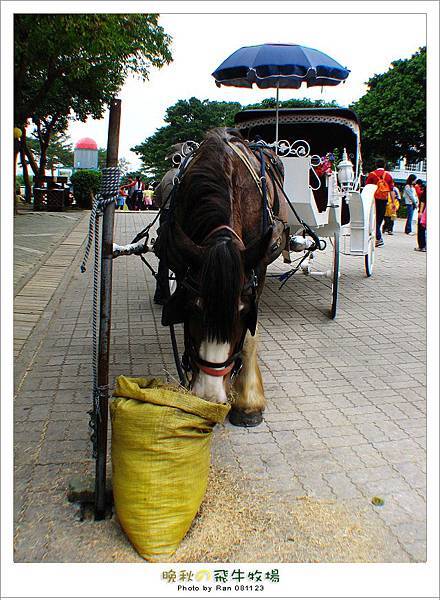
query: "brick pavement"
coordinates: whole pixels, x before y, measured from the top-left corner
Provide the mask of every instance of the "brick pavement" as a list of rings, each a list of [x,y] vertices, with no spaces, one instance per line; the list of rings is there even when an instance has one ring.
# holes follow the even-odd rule
[[[22,205],[20,213],[14,216],[14,270],[13,274],[14,288],[14,294],[17,294],[27,281],[46,260],[49,256],[84,216],[84,212],[73,210],[58,212],[35,212],[30,205]]]
[[[269,278],[261,302],[260,327],[260,359],[268,402],[263,425],[246,431],[227,424],[217,430],[213,446],[213,463],[236,472],[254,475],[279,494],[334,499],[366,508],[374,519],[378,519],[395,550],[392,561],[424,561],[426,557],[426,496],[425,273],[426,255],[412,251],[416,241],[402,234],[400,222],[396,236],[386,238],[386,246],[378,251],[373,278],[365,278],[362,258],[342,256],[339,315],[335,321],[329,320],[330,282],[297,275],[279,293],[276,280]],[[78,271],[80,255],[75,256],[65,282],[51,298],[56,307],[43,332],[34,330],[28,343],[34,340],[33,357],[18,355],[16,367],[25,374],[19,382],[15,402],[15,512],[16,516],[15,561],[116,561],[114,550],[127,545],[113,520],[97,524],[78,520],[77,510],[66,501],[66,486],[72,475],[93,473],[86,414],[90,406],[91,376],[90,354],[91,334],[91,269],[83,276]],[[155,282],[137,257],[121,257],[114,262],[113,313],[110,366],[110,375],[158,375],[175,372],[168,333],[160,324],[160,309],[152,303]],[[128,243],[151,215],[131,213],[116,215],[116,242]],[[372,507],[372,496],[384,498],[384,507]],[[269,273],[281,272],[285,266],[279,261],[270,267]],[[136,561],[140,558],[128,548],[124,561]],[[328,251],[319,258],[324,268],[331,263]],[[408,323],[408,303],[411,307],[411,319]]]
[[[50,312],[45,310],[66,274],[66,268],[70,266],[73,256],[82,244],[87,227],[87,215],[83,212],[35,212],[28,210],[14,218],[14,357],[17,358],[22,351],[34,329],[41,321],[43,315],[46,311],[46,321]]]

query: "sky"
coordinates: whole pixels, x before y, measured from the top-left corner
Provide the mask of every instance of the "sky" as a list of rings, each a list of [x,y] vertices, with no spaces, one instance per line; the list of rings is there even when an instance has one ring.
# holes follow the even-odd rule
[[[129,149],[143,141],[164,124],[163,119],[166,109],[180,99],[196,98],[223,101],[237,101],[245,105],[275,96],[275,90],[243,89],[225,87],[217,88],[211,73],[233,52],[240,47],[265,43],[296,43],[321,50],[352,71],[346,82],[331,88],[309,88],[303,86],[298,90],[280,90],[280,100],[305,97],[314,99],[335,100],[343,107],[361,97],[367,90],[365,83],[373,74],[386,72],[393,60],[408,58],[421,46],[426,45],[426,16],[422,14],[288,14],[177,14],[161,12],[160,24],[173,39],[172,47],[173,63],[160,69],[152,69],[149,81],[145,82],[132,78],[127,80],[119,95],[122,101],[121,130],[119,156],[126,158],[134,169],[140,166],[139,158]],[[93,137],[101,148],[106,146],[108,120],[107,115],[101,120],[89,120],[85,123],[73,122],[68,129],[73,143],[85,136]],[[378,9],[383,4],[375,3]]]

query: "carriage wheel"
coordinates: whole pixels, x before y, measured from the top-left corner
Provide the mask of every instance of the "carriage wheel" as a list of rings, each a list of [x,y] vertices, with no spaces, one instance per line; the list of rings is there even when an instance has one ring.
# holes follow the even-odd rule
[[[332,290],[332,295],[331,318],[335,320],[337,309],[338,293],[339,271],[340,240],[339,233],[333,237],[333,267]]]
[[[369,224],[368,235],[369,233],[367,254],[365,256],[365,269],[367,277],[371,277],[373,273],[374,262],[375,256],[375,243],[376,227],[375,208],[373,203],[370,211]]]

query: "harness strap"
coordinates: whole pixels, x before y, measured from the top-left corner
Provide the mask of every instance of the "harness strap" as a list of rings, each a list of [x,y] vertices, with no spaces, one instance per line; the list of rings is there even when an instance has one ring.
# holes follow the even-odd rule
[[[211,376],[218,377],[223,377],[229,373],[233,369],[235,365],[233,361],[227,367],[220,369],[215,367],[213,368],[202,365],[199,361],[195,361],[195,363],[199,368],[202,371],[207,374]]]
[[[237,155],[245,165],[249,171],[257,186],[261,194],[263,193],[262,185],[260,179],[253,166],[247,157],[239,147],[233,144],[229,140],[225,140],[228,145]]]
[[[245,245],[241,237],[236,233],[234,229],[229,226],[225,225],[220,225],[212,230],[204,239],[200,245],[204,245],[207,240],[215,233],[218,231],[226,229],[227,230],[233,234],[243,247],[244,249]]]
[[[213,369],[218,369],[229,366],[234,363],[237,358],[241,355],[241,349],[230,356],[224,362],[218,363],[211,362],[206,360],[199,357],[196,358],[195,362],[201,366]],[[192,347],[192,350],[195,356],[194,346]]]

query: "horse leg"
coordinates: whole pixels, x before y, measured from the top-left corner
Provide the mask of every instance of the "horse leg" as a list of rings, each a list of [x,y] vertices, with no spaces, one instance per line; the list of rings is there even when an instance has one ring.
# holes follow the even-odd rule
[[[262,413],[266,405],[262,378],[258,363],[257,350],[257,331],[254,337],[248,332],[246,336],[243,351],[243,367],[233,386],[233,402],[229,417],[230,422],[235,425],[245,427],[251,427],[259,425],[262,421]]]

